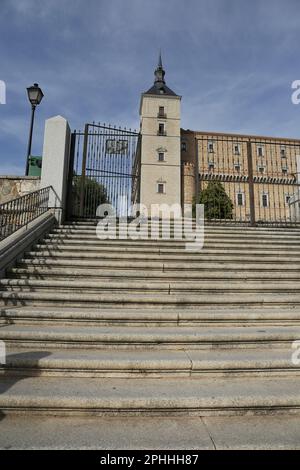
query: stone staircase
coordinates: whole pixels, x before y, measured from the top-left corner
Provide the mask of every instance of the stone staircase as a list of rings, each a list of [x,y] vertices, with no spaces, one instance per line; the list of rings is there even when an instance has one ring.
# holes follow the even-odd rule
[[[204,249],[198,253],[186,251],[184,240],[97,240],[93,221],[71,223],[56,228],[25,255],[0,283],[1,297],[0,340],[5,341],[8,353],[6,365],[0,368],[0,410],[4,413],[39,413],[49,415],[154,414],[163,415],[182,414],[209,415],[255,413],[296,412],[300,407],[300,367],[292,363],[292,342],[300,339],[300,229],[254,228],[223,226],[206,226]]]

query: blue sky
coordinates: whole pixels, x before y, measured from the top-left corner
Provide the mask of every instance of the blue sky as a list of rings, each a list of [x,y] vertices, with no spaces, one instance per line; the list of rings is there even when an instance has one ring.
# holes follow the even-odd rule
[[[72,129],[82,128],[85,122],[92,120],[138,128],[138,111],[140,94],[151,86],[159,49],[161,47],[168,85],[182,96],[182,127],[198,130],[209,130],[300,138],[300,107],[291,103],[291,83],[300,78],[300,0],[54,0],[0,0],[0,80],[5,80],[7,87],[7,105],[0,105],[0,174],[23,174],[24,170],[30,112],[25,89],[35,81],[40,84],[46,96],[37,111],[32,154],[39,155],[42,151],[44,120],[59,113],[68,119]]]

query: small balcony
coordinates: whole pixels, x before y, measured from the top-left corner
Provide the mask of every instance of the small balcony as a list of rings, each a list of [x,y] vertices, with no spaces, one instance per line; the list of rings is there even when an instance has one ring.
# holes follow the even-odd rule
[[[167,132],[166,131],[158,130],[157,133],[158,136],[167,136]]]
[[[157,118],[162,119],[167,119],[167,114],[162,112],[158,112],[157,117]]]

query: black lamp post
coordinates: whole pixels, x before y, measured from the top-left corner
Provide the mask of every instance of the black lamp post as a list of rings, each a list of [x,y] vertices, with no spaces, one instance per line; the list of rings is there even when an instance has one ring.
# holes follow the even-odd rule
[[[29,158],[31,153],[32,141],[33,128],[35,111],[37,105],[39,105],[42,100],[44,95],[41,89],[37,83],[36,83],[32,86],[27,88],[27,90],[28,98],[31,104],[32,110],[31,116],[31,120],[29,136],[27,155],[26,162],[26,170],[25,175],[28,176],[29,170]]]

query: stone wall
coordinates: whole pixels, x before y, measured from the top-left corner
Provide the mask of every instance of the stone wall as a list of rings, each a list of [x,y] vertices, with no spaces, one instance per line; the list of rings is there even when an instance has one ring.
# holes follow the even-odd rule
[[[40,178],[36,177],[28,176],[29,177],[21,176],[0,176],[0,204],[2,204],[16,198],[39,189],[40,187]]]

